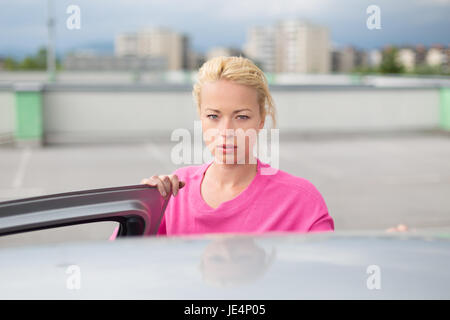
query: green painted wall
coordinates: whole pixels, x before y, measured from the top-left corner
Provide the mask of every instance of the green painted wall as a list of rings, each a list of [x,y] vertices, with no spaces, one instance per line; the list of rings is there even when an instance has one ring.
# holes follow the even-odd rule
[[[33,92],[27,91],[16,91],[16,126],[15,135],[16,139],[24,140],[27,139],[41,139],[43,134],[42,111],[42,95],[40,91]]]
[[[446,130],[450,130],[450,88],[441,88],[440,91],[440,122],[441,128]]]

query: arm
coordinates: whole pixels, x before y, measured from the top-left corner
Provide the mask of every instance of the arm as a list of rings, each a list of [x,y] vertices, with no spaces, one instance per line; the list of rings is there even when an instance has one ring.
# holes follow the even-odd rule
[[[329,216],[328,208],[325,201],[323,197],[316,187],[312,185],[310,202],[311,206],[310,213],[311,211],[311,222],[307,232],[315,232],[334,231],[334,221],[330,215]]]
[[[115,240],[116,239],[119,228],[119,226],[117,226],[114,230],[109,239],[111,241]]]
[[[325,211],[319,218],[314,221],[310,227],[309,226],[308,232],[319,232],[330,231],[334,231],[334,222],[332,218],[328,213],[328,211]]]
[[[166,224],[165,215],[163,215],[163,217],[157,233],[156,236],[165,236],[167,235]]]

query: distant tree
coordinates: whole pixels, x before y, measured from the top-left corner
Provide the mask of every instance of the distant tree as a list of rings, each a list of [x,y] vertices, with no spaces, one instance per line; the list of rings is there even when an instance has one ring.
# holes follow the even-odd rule
[[[35,70],[39,69],[37,64],[35,60],[31,57],[27,57],[20,63],[19,68],[19,69],[26,70]]]
[[[19,68],[19,69],[26,70],[45,70],[47,66],[46,60],[47,54],[47,50],[44,48],[40,48],[37,54],[36,55],[28,56],[20,63]]]
[[[448,75],[450,74],[449,69],[444,66],[432,66],[424,64],[423,64],[416,66],[412,73],[420,75]]]
[[[26,57],[21,61],[15,59],[11,57],[6,57],[4,61],[4,69],[12,71],[15,70],[46,70],[47,66],[47,51],[45,47],[41,47],[35,55],[31,55]],[[62,70],[62,65],[60,60],[56,58],[56,70]]]
[[[36,56],[35,55],[36,62],[39,68],[46,69],[47,67],[47,49],[45,48],[40,48]]]
[[[352,71],[352,73],[364,75],[369,74],[374,74],[379,73],[379,72],[378,68],[370,66],[357,66],[359,67],[355,67]]]
[[[19,64],[14,58],[8,57],[4,59],[4,69],[6,70],[10,70],[10,71],[18,69],[18,66]]]
[[[380,65],[379,69],[380,73],[388,74],[399,73],[403,73],[404,69],[403,65],[399,62],[397,57],[398,53],[398,49],[395,47],[389,47],[383,51],[381,64]]]

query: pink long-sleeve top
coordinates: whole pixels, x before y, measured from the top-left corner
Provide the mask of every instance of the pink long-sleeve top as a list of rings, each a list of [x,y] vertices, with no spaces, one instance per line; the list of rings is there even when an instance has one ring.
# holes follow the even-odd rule
[[[334,231],[334,222],[328,211],[326,204],[322,196],[314,185],[306,179],[289,174],[281,170],[275,169],[257,159],[257,174],[245,190],[233,199],[223,202],[216,208],[210,207],[203,199],[201,193],[201,185],[204,174],[213,161],[201,165],[181,167],[174,172],[185,185],[175,197],[171,196],[165,211],[157,236],[184,235],[216,233],[252,233],[283,232],[303,232]]]

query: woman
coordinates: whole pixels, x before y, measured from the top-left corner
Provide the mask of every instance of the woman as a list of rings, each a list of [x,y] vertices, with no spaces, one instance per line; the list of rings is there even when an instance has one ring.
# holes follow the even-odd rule
[[[194,86],[193,93],[201,123],[205,142],[213,157],[213,161],[199,166],[188,166],[177,169],[172,175],[155,175],[140,182],[157,187],[163,197],[173,196],[168,203],[157,235],[179,235],[213,233],[248,233],[334,231],[334,223],[328,212],[324,199],[314,185],[307,180],[273,168],[253,156],[253,148],[256,140],[242,132],[259,132],[264,126],[267,114],[271,117],[275,126],[275,109],[264,73],[251,60],[241,57],[217,57],[205,62],[199,71],[197,82]],[[275,174],[263,174],[269,172]]]

